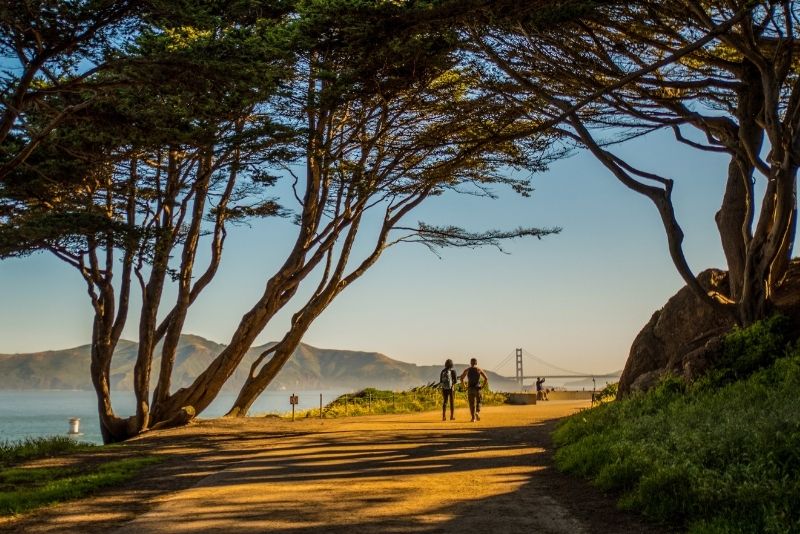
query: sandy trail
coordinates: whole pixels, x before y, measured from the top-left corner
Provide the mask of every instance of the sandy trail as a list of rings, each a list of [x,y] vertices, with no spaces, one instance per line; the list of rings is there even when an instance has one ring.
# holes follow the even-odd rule
[[[613,502],[579,480],[559,474],[552,466],[549,438],[554,419],[588,406],[585,401],[553,401],[532,406],[484,407],[482,422],[457,421],[441,422],[437,413],[290,422],[252,419],[243,422],[213,421],[140,439],[165,454],[186,456],[182,468],[163,473],[164,491],[151,491],[146,495],[120,489],[120,495],[97,496],[58,516],[54,509],[20,527],[27,532],[106,531],[118,534],[149,533],[264,532],[287,533],[519,533],[659,532],[632,516],[615,510]],[[138,510],[114,516],[114,501],[138,502]],[[192,480],[170,489],[182,475]],[[104,521],[97,521],[100,513],[111,514]]]

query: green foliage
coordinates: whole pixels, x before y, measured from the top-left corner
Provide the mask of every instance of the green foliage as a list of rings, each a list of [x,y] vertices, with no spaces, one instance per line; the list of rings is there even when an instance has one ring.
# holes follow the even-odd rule
[[[582,412],[564,421],[553,434],[557,447],[556,462],[560,469],[590,478],[599,488],[620,492],[620,507],[638,511],[655,520],[686,527],[693,533],[729,532],[734,533],[797,532],[800,524],[800,369],[800,347],[786,351],[784,339],[780,334],[782,319],[770,319],[747,329],[734,332],[726,339],[726,353],[734,373],[743,373],[772,360],[772,365],[754,372],[745,379],[712,388],[708,381],[690,387],[677,378],[667,377],[652,391]]]
[[[340,417],[366,415],[409,413],[436,410],[440,410],[442,406],[442,390],[434,386],[422,386],[407,391],[397,392],[367,388],[356,393],[342,395],[323,408],[323,417]],[[500,405],[506,402],[506,394],[483,390],[482,405]],[[462,391],[457,391],[455,397],[455,408],[468,408],[466,393]],[[319,417],[319,409],[301,412],[300,417]]]
[[[292,127],[277,113],[266,112],[281,83],[291,77],[295,51],[287,44],[285,17],[287,2],[258,2],[259,18],[253,15],[256,5],[227,4],[225,8],[200,0],[186,0],[177,5],[156,2],[149,6],[146,21],[134,16],[138,28],[123,39],[109,40],[107,52],[114,60],[103,64],[105,68],[70,74],[93,91],[49,89],[35,97],[42,102],[25,110],[26,130],[49,132],[35,141],[35,149],[0,184],[0,257],[26,255],[40,250],[81,251],[88,249],[87,240],[113,238],[113,246],[130,248],[140,240],[144,259],[149,259],[152,236],[140,228],[125,226],[127,199],[134,195],[139,212],[149,213],[148,203],[167,202],[163,185],[158,181],[166,168],[162,155],[172,150],[184,160],[199,159],[198,153],[212,152],[214,176],[208,189],[213,197],[225,188],[217,185],[235,169],[241,175],[228,214],[236,219],[279,215],[275,200],[259,198],[268,166],[291,157]],[[15,11],[0,9],[0,26],[17,16],[29,18],[38,6],[38,17],[52,21],[53,29],[43,38],[54,40],[54,45],[69,36],[73,25],[97,18],[98,2],[80,0],[73,2],[38,2]],[[0,134],[0,165],[23,150],[31,135],[14,130],[5,140]],[[110,22],[108,31],[121,28],[120,17],[132,16],[132,9],[117,1],[119,14]],[[190,191],[200,173],[186,172],[183,190]],[[49,126],[56,111],[67,108],[73,111],[58,119],[58,129]],[[84,48],[93,50],[99,45],[91,39],[80,48],[69,47],[78,58]],[[17,83],[16,77],[4,78],[0,70],[0,91]],[[129,171],[133,159],[139,164],[137,180]],[[143,214],[139,219],[145,228],[150,223]],[[0,51],[10,46],[0,37]],[[12,29],[28,25],[8,23]]]
[[[330,91],[324,98],[336,98],[346,94],[350,98],[360,94],[368,95],[377,88],[387,94],[406,88],[422,78],[436,78],[454,62],[452,52],[456,43],[456,33],[441,23],[437,25],[425,21],[435,3],[428,0],[417,2],[397,2],[377,0],[303,0],[297,3],[298,22],[294,27],[296,39],[294,45],[301,50],[311,52],[323,61],[318,66],[322,75],[328,78]]]
[[[716,364],[717,371],[709,378],[718,383],[724,383],[743,378],[773,363],[777,357],[784,353],[787,344],[786,337],[790,323],[787,318],[781,315],[775,315],[744,329],[737,328],[725,337],[722,360]]]
[[[94,446],[88,443],[75,441],[74,439],[64,436],[51,436],[53,437],[31,438],[14,442],[5,441],[0,443],[0,466],[8,466],[35,459],[44,458],[68,453],[84,451]]]
[[[73,467],[57,468],[11,468],[0,471],[0,515],[18,514],[35,508],[82,497],[98,489],[121,483],[134,477],[140,470],[161,460],[152,456],[142,456],[109,461],[89,470],[83,470]]]
[[[602,403],[610,402],[616,399],[618,391],[618,383],[609,383],[597,394],[596,399],[597,402]]]

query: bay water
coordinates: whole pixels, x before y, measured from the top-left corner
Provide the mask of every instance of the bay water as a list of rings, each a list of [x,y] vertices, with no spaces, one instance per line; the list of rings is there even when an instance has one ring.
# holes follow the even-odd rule
[[[102,443],[97,412],[97,401],[94,392],[66,390],[0,390],[0,441],[19,441],[23,439],[68,434],[70,418],[80,418],[80,436],[74,436],[77,440],[98,444]],[[289,397],[294,392],[298,397],[297,411],[319,408],[321,394],[324,405],[347,391],[341,390],[290,391],[264,392],[254,404],[250,411],[251,415],[280,414],[291,412]],[[201,414],[199,418],[213,418],[223,416],[231,406],[236,397],[237,393],[221,393],[209,407]],[[135,400],[133,392],[114,392],[112,398],[115,413],[123,417],[133,414],[135,410]]]

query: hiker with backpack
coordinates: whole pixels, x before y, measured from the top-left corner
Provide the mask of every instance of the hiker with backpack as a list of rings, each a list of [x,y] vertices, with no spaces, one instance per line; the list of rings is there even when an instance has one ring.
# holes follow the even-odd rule
[[[484,371],[477,366],[477,358],[471,358],[470,363],[470,367],[464,370],[460,377],[461,384],[464,385],[465,377],[467,380],[467,389],[469,406],[472,418],[471,422],[480,421],[481,388],[488,388],[488,378]],[[483,384],[481,384],[481,376],[483,379]]]
[[[447,359],[445,363],[445,367],[440,374],[440,384],[443,396],[442,415],[442,421],[446,421],[446,408],[449,399],[450,411],[450,419],[454,421],[454,398],[456,378],[456,373],[454,369],[454,365],[452,359]]]

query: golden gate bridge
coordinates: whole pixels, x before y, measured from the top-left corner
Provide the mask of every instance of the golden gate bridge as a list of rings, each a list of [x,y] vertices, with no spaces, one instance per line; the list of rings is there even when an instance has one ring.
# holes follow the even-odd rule
[[[591,373],[568,370],[555,365],[536,356],[521,348],[517,348],[505,357],[492,371],[498,374],[504,375],[509,370],[512,360],[515,361],[515,379],[521,388],[526,380],[533,380],[537,378],[558,379],[590,379],[594,381],[598,379],[608,381],[619,378],[620,373]],[[537,372],[526,374],[524,369],[526,363],[533,368]]]

